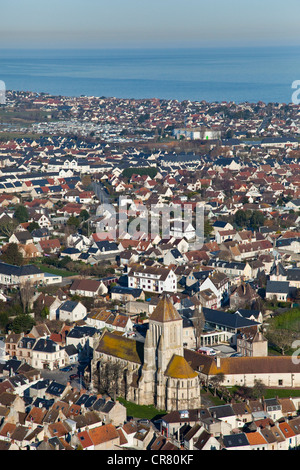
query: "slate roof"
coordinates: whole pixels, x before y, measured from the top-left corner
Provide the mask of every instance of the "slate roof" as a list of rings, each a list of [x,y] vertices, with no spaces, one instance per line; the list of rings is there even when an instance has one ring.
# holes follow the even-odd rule
[[[266,292],[266,293],[283,294],[289,294],[289,282],[287,281],[267,281]]]
[[[210,324],[225,327],[232,329],[236,329],[255,326],[260,324],[259,323],[245,318],[240,315],[236,313],[230,313],[222,311],[207,308],[203,306],[203,311],[204,317],[206,322]]]
[[[235,434],[223,436],[223,441],[224,445],[226,448],[235,447],[249,446],[249,443],[244,433],[238,433],[240,434]]]

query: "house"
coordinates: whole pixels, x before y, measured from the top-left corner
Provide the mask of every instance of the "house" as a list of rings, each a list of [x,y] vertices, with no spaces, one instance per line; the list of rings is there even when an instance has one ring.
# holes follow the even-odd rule
[[[92,255],[98,256],[102,254],[109,254],[113,255],[119,253],[119,248],[117,243],[108,241],[109,240],[105,240],[101,241],[95,242],[89,250],[89,253],[94,254]]]
[[[65,353],[64,348],[61,347],[56,343],[48,338],[41,338],[37,340],[31,351],[32,351],[32,359],[31,363],[33,367],[40,369],[46,369],[53,370],[57,368],[63,367],[65,364]]]
[[[230,262],[217,259],[210,259],[207,265],[213,268],[218,271],[222,272],[229,277],[233,277],[242,278],[246,280],[252,278],[252,271],[251,267],[248,262],[244,263],[235,261]]]
[[[242,330],[244,331],[248,329],[254,330],[254,329],[259,327],[259,323],[256,322],[243,317],[237,313],[231,313],[218,310],[210,309],[203,307],[202,309],[204,316],[206,325],[210,328],[214,330],[209,337],[212,342],[215,334],[218,339],[221,333],[221,341],[225,342],[229,341],[231,344],[235,344],[236,340],[236,335]],[[214,342],[220,342],[218,340]],[[204,344],[206,346],[210,344]]]
[[[230,223],[222,221],[216,221],[213,225],[213,231],[215,236],[218,233],[216,232],[229,231],[229,230],[231,231],[233,230],[233,226]]]
[[[99,331],[95,327],[84,325],[86,326],[76,326],[71,329],[68,333],[66,337],[66,346],[72,345],[76,347],[80,354],[84,356],[89,357],[92,353],[94,347],[94,343],[99,336]]]
[[[40,253],[46,254],[50,254],[59,253],[61,246],[60,241],[57,239],[49,239],[43,240],[45,239],[40,239],[36,245]]]
[[[125,406],[121,404],[118,400],[114,401],[108,398],[104,398],[100,396],[92,405],[92,409],[99,413],[100,417],[104,423],[110,423],[116,426],[122,426],[126,422],[127,416],[127,410]]]
[[[267,281],[266,292],[266,299],[267,299],[271,300],[275,298],[279,301],[287,301],[288,298],[290,293],[290,289],[289,282],[287,281]]]
[[[9,238],[9,243],[15,243],[24,245],[33,243],[33,238],[31,234],[28,230],[21,230],[23,231],[18,231],[13,233]]]
[[[245,450],[249,450],[252,448],[251,447],[245,433],[239,433],[235,434],[225,435],[222,438],[222,444],[221,448],[223,449],[230,450],[239,450],[237,451]]]
[[[78,260],[81,254],[81,252],[79,249],[71,247],[67,247],[69,248],[65,248],[62,252],[61,250],[60,256],[63,258],[64,257],[68,257],[72,260],[74,261]]]
[[[248,306],[251,308],[253,304],[256,300],[260,298],[260,297],[256,292],[251,286],[249,283],[244,283],[244,282],[238,286],[235,287],[229,297],[230,297],[230,308],[236,309]]]
[[[263,323],[263,316],[260,310],[256,310],[246,309],[239,308],[235,313],[237,313],[241,315],[242,317],[247,318],[261,324]]]
[[[58,317],[60,321],[68,321],[72,323],[81,320],[86,317],[87,313],[87,310],[85,306],[80,302],[73,301],[67,300],[68,301],[62,303],[58,308]]]
[[[41,228],[45,228],[50,229],[52,225],[52,224],[50,220],[45,214],[36,212],[32,217],[32,221],[36,222],[39,226]]]
[[[7,286],[20,285],[29,280],[32,284],[41,285],[44,280],[44,273],[34,265],[29,265],[19,266],[11,265],[6,263],[0,262],[0,284]]]
[[[96,280],[88,279],[76,279],[72,284],[70,288],[70,294],[73,295],[77,295],[87,297],[97,297],[99,294],[101,286],[101,282]]]
[[[128,276],[128,286],[132,288],[140,289],[147,292],[155,292],[159,293],[166,292],[177,292],[177,277],[172,269],[157,267],[152,267],[138,266],[130,269]]]
[[[220,308],[222,304],[226,299],[228,295],[229,282],[228,278],[225,274],[218,272],[214,272],[208,276],[200,285],[199,292],[205,291],[208,289],[212,291],[215,295],[217,299],[217,308]]]
[[[88,435],[93,446],[93,450],[115,450],[119,448],[120,442],[120,436],[116,428],[113,424],[104,424],[106,425],[99,426],[88,430]],[[79,442],[82,442],[80,438],[80,432],[79,435]]]
[[[186,264],[187,260],[187,257],[183,254],[176,248],[167,251],[164,255],[163,260],[163,264],[167,266],[174,265],[181,265]]]
[[[220,450],[220,444],[218,440],[200,424],[196,424],[184,435],[184,449],[189,451],[198,450]]]
[[[178,433],[178,432],[183,425],[188,425],[192,428],[195,425],[199,423],[200,419],[200,409],[188,409],[186,410],[175,410],[171,411],[162,417],[160,427],[161,434],[167,438],[171,437]]]
[[[41,254],[36,246],[32,243],[32,244],[19,245],[18,248],[19,252],[24,256],[22,257],[26,260],[29,260],[33,258],[36,258],[41,256]]]
[[[268,357],[268,341],[264,337],[261,332],[254,331],[254,332],[248,331],[250,332],[243,332],[237,335],[236,343],[237,349],[237,353],[239,353],[243,356],[256,357]]]
[[[128,287],[122,286],[116,285],[118,286],[113,286],[110,291],[111,299],[123,302],[138,300],[145,300],[145,295],[142,289],[138,288]]]

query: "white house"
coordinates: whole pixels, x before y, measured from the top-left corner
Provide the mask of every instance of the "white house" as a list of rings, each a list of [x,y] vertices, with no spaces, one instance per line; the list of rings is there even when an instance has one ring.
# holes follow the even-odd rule
[[[80,302],[76,302],[68,300],[67,301],[63,303],[59,306],[58,311],[59,320],[63,321],[67,321],[74,322],[81,320],[86,317],[87,313],[87,310],[85,306]]]
[[[133,288],[137,288],[147,292],[155,292],[159,293],[166,292],[177,292],[177,278],[175,274],[172,269],[157,267],[149,267],[139,266],[131,269],[128,275],[128,287]]]
[[[57,343],[48,338],[40,338],[36,343],[33,348],[31,352],[32,358],[31,365],[38,369],[46,369],[53,370],[57,368],[63,367],[65,364],[65,353],[64,348],[60,347]]]

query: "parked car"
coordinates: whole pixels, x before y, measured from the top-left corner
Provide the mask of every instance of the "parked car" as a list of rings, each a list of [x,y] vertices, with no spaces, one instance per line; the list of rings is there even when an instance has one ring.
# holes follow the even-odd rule
[[[79,376],[78,374],[71,374],[69,377],[70,380],[73,380],[80,377]]]
[[[210,356],[214,356],[216,355],[216,351],[214,349],[207,347],[202,347],[198,349],[198,352],[202,354]]]
[[[65,366],[67,367],[63,367],[62,369],[59,369],[64,372],[70,372],[71,371],[73,367],[71,366]]]

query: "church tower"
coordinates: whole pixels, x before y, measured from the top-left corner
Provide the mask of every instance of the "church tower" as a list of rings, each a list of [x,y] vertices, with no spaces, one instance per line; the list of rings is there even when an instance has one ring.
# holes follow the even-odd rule
[[[147,332],[144,347],[144,359],[141,377],[139,383],[139,404],[153,404],[161,409],[180,409],[180,401],[176,387],[181,387],[180,393],[180,397],[185,397],[185,405],[189,403],[186,400],[186,395],[190,396],[189,393],[185,394],[183,389],[196,387],[198,390],[193,390],[192,395],[195,399],[197,394],[199,395],[199,400],[193,400],[193,403],[200,403],[200,395],[198,375],[189,365],[184,358],[183,343],[183,322],[181,317],[173,305],[171,299],[165,294],[160,300],[149,320],[149,328]],[[169,397],[171,383],[172,385],[172,403]]]

